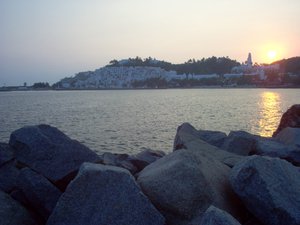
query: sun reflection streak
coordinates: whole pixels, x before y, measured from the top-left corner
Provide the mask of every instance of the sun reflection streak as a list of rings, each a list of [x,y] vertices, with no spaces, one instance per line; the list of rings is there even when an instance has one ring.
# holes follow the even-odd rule
[[[274,92],[263,92],[261,95],[260,109],[259,130],[258,134],[265,137],[272,136],[272,135],[276,128],[280,119],[281,115],[281,109],[280,105],[281,103],[281,99],[279,94]]]

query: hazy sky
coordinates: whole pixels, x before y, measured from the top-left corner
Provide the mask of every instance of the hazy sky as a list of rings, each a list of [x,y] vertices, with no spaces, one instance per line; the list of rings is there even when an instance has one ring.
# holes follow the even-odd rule
[[[204,57],[217,56],[228,56],[241,62],[246,60],[248,52],[252,53],[254,62],[263,63],[272,61],[267,56],[268,52],[272,50],[277,52],[276,59],[286,58],[300,55],[300,0],[169,0],[4,0],[0,0],[0,86],[7,85],[20,85],[24,82],[31,84],[35,82],[48,82],[53,83],[64,77],[71,76],[80,71],[94,70],[105,65],[112,59],[120,59],[138,56],[145,58],[149,56],[175,63],[185,62],[190,58],[200,59]]]

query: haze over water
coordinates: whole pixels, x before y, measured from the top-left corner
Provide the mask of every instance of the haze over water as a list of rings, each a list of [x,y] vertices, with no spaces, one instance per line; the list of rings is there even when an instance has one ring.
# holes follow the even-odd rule
[[[232,130],[243,130],[264,136],[271,136],[278,124],[282,114],[293,104],[297,104],[300,96],[299,90],[295,89],[168,89],[166,90],[132,90],[78,91],[52,91],[0,92],[0,142],[8,142],[10,133],[15,130],[26,125],[35,125],[43,123],[57,127],[72,138],[78,140],[97,152],[105,151],[123,153],[137,153],[143,148],[148,148],[170,152],[177,127],[184,122],[190,122],[196,129],[217,130],[228,133]]]

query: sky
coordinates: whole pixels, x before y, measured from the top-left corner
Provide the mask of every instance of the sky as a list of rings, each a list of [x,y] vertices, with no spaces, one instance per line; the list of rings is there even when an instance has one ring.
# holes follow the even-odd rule
[[[240,62],[246,61],[248,51],[252,53],[253,62],[262,63],[269,63],[276,60],[300,55],[300,0],[181,0],[25,0],[0,0],[0,86],[23,85],[24,81],[29,85],[37,82],[47,82],[51,84],[82,71],[94,70],[108,64],[111,59],[122,59],[139,56],[145,58],[149,56],[174,63],[182,63],[191,58],[199,59],[214,56],[220,57],[227,56]]]

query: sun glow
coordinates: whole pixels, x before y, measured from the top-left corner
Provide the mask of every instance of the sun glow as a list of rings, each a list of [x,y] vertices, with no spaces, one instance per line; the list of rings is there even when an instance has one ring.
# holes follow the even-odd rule
[[[271,51],[268,51],[267,55],[268,55],[269,60],[274,60],[276,58],[277,54],[277,52],[273,50],[269,50]]]
[[[276,61],[281,59],[287,55],[288,46],[286,44],[279,42],[268,42],[270,43],[265,43],[258,47],[259,51],[257,52],[256,53],[258,58],[257,61],[261,63],[272,63]]]

